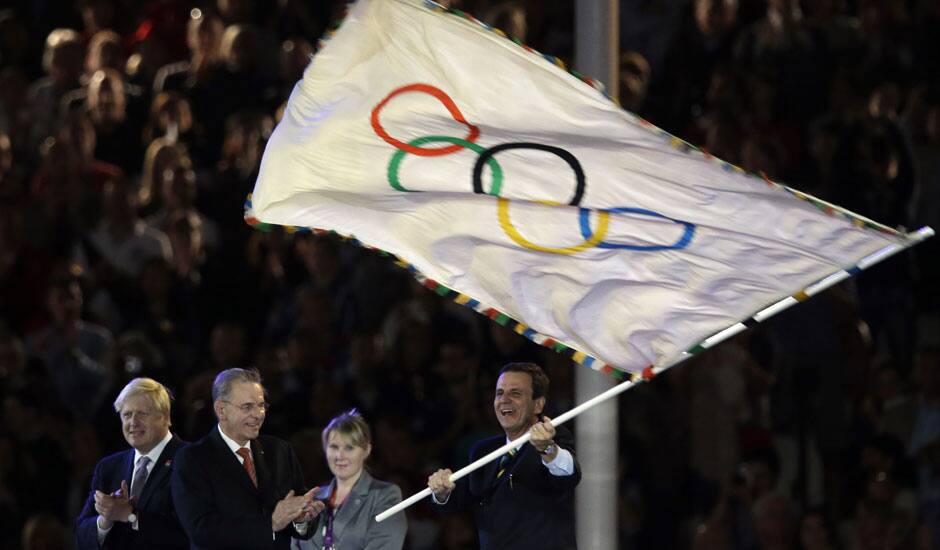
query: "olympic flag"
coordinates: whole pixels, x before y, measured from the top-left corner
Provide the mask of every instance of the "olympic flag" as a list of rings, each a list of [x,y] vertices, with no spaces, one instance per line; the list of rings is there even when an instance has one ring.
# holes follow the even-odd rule
[[[671,363],[710,336],[887,247],[905,244],[905,236],[717,160],[616,106],[587,80],[565,70],[558,62],[510,40],[467,15],[419,0],[358,0],[336,33],[322,47],[293,91],[284,116],[269,141],[246,217],[255,222],[331,230],[397,256],[431,285],[540,343],[565,350],[581,363],[635,373]]]

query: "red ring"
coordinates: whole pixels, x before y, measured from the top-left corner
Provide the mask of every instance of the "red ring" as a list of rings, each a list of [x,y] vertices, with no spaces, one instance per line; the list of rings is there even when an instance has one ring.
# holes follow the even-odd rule
[[[473,143],[479,136],[479,128],[467,121],[454,102],[445,92],[431,85],[417,83],[401,87],[394,90],[373,108],[371,115],[371,124],[375,133],[385,141],[398,149],[415,155],[429,157],[446,155],[462,150],[465,146],[456,144],[435,148],[424,148],[410,145],[394,138],[389,135],[379,121],[379,115],[382,108],[395,96],[407,92],[423,92],[433,96],[441,102],[455,120],[467,126],[470,131],[465,140]]]

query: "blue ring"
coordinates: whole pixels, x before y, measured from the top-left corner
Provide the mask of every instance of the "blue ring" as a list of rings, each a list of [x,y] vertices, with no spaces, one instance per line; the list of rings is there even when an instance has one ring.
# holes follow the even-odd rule
[[[636,245],[601,242],[595,245],[599,248],[610,249],[619,249],[645,251],[673,250],[686,248],[693,238],[695,231],[695,224],[675,219],[647,209],[628,207],[619,207],[599,210],[614,213],[634,213],[666,219],[685,226],[684,234],[673,245]],[[580,228],[582,236],[586,239],[590,239],[593,235],[589,222],[591,210],[580,208]]]

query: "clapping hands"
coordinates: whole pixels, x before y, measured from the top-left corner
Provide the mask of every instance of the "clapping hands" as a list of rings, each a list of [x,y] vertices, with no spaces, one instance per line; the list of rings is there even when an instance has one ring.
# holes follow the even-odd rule
[[[290,523],[302,523],[311,521],[319,515],[325,507],[323,501],[314,500],[319,488],[315,488],[302,495],[295,495],[293,490],[289,491],[285,497],[277,503],[272,516],[272,527],[275,532],[283,529]]]
[[[128,521],[128,516],[133,512],[134,506],[133,500],[127,496],[129,492],[126,480],[122,480],[120,489],[117,490],[109,495],[97,489],[94,496],[96,510],[103,519],[103,523],[102,527],[109,528],[116,522],[124,522]]]

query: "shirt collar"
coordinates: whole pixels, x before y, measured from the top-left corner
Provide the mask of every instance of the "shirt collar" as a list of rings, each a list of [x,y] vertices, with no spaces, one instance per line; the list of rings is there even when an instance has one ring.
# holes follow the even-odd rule
[[[505,438],[505,443],[503,444],[507,444],[512,443],[513,439],[512,441],[508,436],[506,437]],[[521,450],[522,446],[521,444],[519,447],[514,448],[512,452],[517,453]]]
[[[172,438],[172,434],[169,430],[162,440],[147,453],[143,454],[135,449],[134,459],[135,469],[139,459],[143,456],[147,456],[149,460],[148,466],[156,464],[156,463],[166,446]]]
[[[223,440],[227,445],[233,453],[237,454],[237,451],[242,448],[246,448],[251,450],[250,445],[250,441],[244,445],[240,445],[235,441],[226,435],[219,424],[217,427],[220,434]]]

